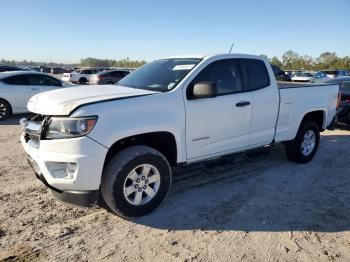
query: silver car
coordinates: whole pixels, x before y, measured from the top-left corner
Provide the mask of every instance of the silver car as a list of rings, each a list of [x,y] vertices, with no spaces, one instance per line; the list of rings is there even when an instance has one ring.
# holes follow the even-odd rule
[[[106,71],[100,72],[91,76],[89,83],[89,84],[96,85],[110,84],[114,84],[118,82],[127,75],[129,74],[129,71],[123,70],[108,70],[110,71]]]

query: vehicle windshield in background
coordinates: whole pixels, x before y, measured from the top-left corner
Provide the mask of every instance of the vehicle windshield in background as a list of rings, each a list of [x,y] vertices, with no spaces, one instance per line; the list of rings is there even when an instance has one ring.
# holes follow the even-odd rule
[[[164,59],[158,60],[148,63],[119,81],[118,85],[154,91],[166,92],[171,90],[176,87],[179,82],[201,61],[201,59],[191,58],[175,58],[171,59]]]

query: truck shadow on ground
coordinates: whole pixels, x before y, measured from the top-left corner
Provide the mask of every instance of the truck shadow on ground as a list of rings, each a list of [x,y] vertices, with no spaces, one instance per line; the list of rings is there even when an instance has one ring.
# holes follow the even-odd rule
[[[29,118],[33,117],[33,114],[27,113],[25,114],[23,114],[13,115],[6,119],[0,121],[0,125],[19,125],[19,123],[20,119],[25,118]]]
[[[179,178],[173,185],[173,189],[169,196],[162,206],[149,215],[134,220],[134,222],[155,228],[173,230],[214,230],[267,231],[309,231],[336,232],[350,230],[350,150],[350,136],[322,136],[322,141],[318,153],[312,162],[302,165],[290,162],[286,159],[283,146],[279,145],[272,149],[270,153],[256,156],[245,157],[239,156],[226,158],[225,163],[215,163],[211,166],[199,165],[178,172]],[[192,173],[197,175],[182,179],[183,174]]]

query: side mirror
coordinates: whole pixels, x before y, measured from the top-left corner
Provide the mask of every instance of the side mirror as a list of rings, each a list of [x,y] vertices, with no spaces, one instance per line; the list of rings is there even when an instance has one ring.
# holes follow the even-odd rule
[[[211,82],[199,82],[195,84],[193,88],[193,99],[209,98],[217,96],[217,90],[215,84]]]

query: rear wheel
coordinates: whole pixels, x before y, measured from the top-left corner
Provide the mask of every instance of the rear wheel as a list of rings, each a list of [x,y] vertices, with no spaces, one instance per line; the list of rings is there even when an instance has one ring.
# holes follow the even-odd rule
[[[2,99],[0,99],[0,120],[1,120],[5,119],[11,115],[11,108],[10,104],[6,101]]]
[[[317,151],[319,145],[320,137],[320,133],[318,125],[314,122],[310,121],[303,121],[294,140],[290,141],[286,143],[286,151],[287,157],[291,160],[295,162],[302,163],[306,163],[312,160]]]
[[[104,201],[112,211],[118,215],[125,217],[132,217],[144,215],[156,209],[165,198],[169,191],[171,183],[171,168],[166,158],[158,151],[152,148],[145,146],[131,146],[117,153],[110,161],[104,171],[101,184],[101,191]]]
[[[80,83],[78,84],[86,84],[87,83],[87,79],[85,77],[81,77],[83,78],[80,78],[78,82]]]

